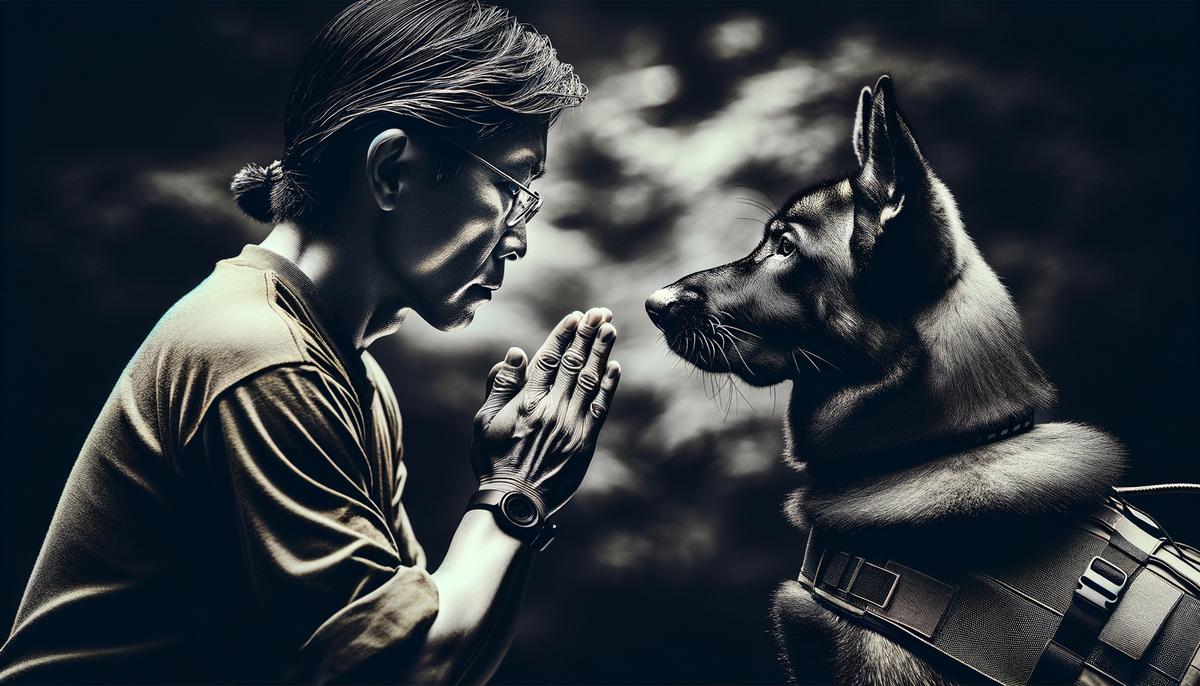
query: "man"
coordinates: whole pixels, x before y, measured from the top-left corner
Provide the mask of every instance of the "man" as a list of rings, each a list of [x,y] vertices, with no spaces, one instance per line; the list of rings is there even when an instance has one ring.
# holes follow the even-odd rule
[[[502,283],[505,265],[526,253],[526,227],[542,200],[528,185],[544,168],[547,131],[563,108],[581,103],[586,89],[543,37],[496,8],[465,2],[383,1],[354,3],[331,21],[304,55],[286,111],[284,159],[265,168],[250,165],[233,180],[235,199],[250,216],[275,224],[267,239],[218,264],[210,276],[166,313],[123,372],[90,434],[72,471],[0,658],[0,680],[21,682],[416,681],[487,680],[506,651],[532,557],[553,535],[546,519],[564,504],[581,482],[619,379],[620,367],[607,359],[617,334],[604,307],[565,316],[531,360],[517,347],[488,376],[488,396],[476,419],[471,461],[481,483],[439,569],[429,574],[401,501],[406,472],[401,460],[400,419],[392,387],[365,347],[396,329],[409,309],[446,331],[464,325]]]

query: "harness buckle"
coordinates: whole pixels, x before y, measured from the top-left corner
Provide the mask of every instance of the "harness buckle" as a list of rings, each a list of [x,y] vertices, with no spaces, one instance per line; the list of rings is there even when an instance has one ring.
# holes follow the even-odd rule
[[[1128,576],[1123,570],[1101,557],[1096,555],[1090,562],[1087,569],[1080,578],[1075,594],[1105,612],[1110,612],[1128,583]]]

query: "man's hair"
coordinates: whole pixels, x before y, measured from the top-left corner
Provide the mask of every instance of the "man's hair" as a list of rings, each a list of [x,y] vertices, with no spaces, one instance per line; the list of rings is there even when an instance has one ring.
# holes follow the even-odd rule
[[[349,162],[348,154],[361,154],[358,138],[382,124],[393,123],[418,136],[434,151],[435,168],[440,179],[458,158],[454,143],[469,145],[536,126],[549,127],[565,108],[579,105],[588,92],[570,65],[561,62],[547,37],[519,22],[506,10],[471,0],[359,0],[335,16],[311,43],[297,71],[285,113],[283,158],[266,167],[249,163],[233,179],[231,190],[240,209],[259,222],[311,219],[318,223],[345,186],[345,175],[337,172]]]

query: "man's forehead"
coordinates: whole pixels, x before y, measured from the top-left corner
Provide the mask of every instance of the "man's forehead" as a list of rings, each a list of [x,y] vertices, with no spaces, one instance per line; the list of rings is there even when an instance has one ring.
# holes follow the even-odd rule
[[[487,146],[496,164],[507,170],[529,171],[535,173],[542,171],[546,158],[546,130],[540,131],[525,131],[513,135],[501,137],[488,142]]]

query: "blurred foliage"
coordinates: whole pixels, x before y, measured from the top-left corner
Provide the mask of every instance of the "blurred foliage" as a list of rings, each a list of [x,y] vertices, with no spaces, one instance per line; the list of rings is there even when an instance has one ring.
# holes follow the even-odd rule
[[[857,91],[885,71],[895,75],[899,98],[935,169],[955,193],[970,231],[1021,307],[1031,343],[1061,392],[1055,416],[1093,422],[1127,441],[1135,459],[1130,481],[1196,479],[1190,429],[1196,409],[1195,160],[1195,5],[1133,5],[582,3],[506,3],[546,33],[592,88],[586,105],[564,117],[551,139],[543,211],[531,228],[529,257],[511,269],[503,291],[464,332],[439,334],[415,318],[372,349],[392,378],[404,412],[410,511],[434,563],[441,558],[472,485],[467,459],[470,418],[481,400],[483,375],[511,344],[533,350],[562,313],[602,303],[615,311],[624,381],[591,471],[561,519],[562,536],[537,564],[516,643],[496,681],[527,683],[773,682],[782,679],[765,629],[769,592],[799,568],[799,542],[778,511],[795,478],[778,462],[785,392],[739,388],[688,370],[667,353],[641,308],[647,294],[687,273],[741,257],[755,244],[766,211],[801,187],[852,169],[849,135]],[[73,458],[119,371],[162,312],[226,257],[267,232],[238,214],[225,188],[241,164],[278,158],[284,99],[304,45],[339,4],[4,4],[5,428],[3,621],[9,622]],[[1179,539],[1200,538],[1184,501],[1155,501]]]

